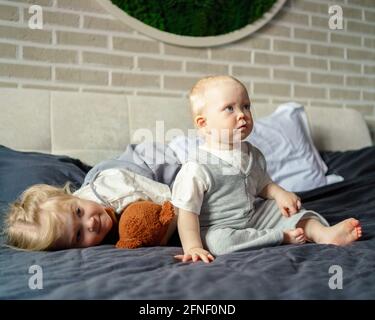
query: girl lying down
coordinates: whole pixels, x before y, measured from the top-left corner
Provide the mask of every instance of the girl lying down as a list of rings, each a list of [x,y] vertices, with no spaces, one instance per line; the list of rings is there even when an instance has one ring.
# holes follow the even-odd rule
[[[44,184],[34,185],[25,190],[18,200],[11,204],[7,215],[5,232],[7,236],[7,244],[12,247],[21,249],[38,251],[88,247],[106,243],[115,243],[118,239],[118,216],[129,204],[139,200],[148,200],[161,204],[171,199],[171,191],[167,185],[152,180],[125,169],[108,169],[100,172],[93,178],[91,183],[83,187],[71,194],[68,188],[59,188]],[[358,239],[362,233],[358,222],[353,219],[349,219],[334,226],[322,225],[316,220],[311,220],[314,225],[306,226],[305,233],[310,233],[314,229],[318,234],[310,241],[320,243],[328,243],[342,245]],[[300,234],[301,227],[295,230],[281,230],[284,236],[280,244],[286,243],[303,244],[305,237]],[[208,262],[214,258],[210,253],[210,257],[195,256],[178,255],[174,258],[185,261],[191,260],[196,261],[201,260]],[[351,227],[356,234],[351,241],[336,243],[336,238],[342,236],[348,237],[353,232],[345,231],[351,223],[356,224]],[[176,221],[172,221],[172,226],[161,244],[166,244],[176,227]],[[319,233],[328,236],[326,237],[318,238]],[[326,241],[329,234],[335,236],[329,237],[331,241]]]
[[[5,230],[8,245],[25,250],[55,250],[71,248],[81,248],[93,246],[105,243],[115,243],[118,239],[118,219],[124,208],[130,204],[139,200],[149,200],[160,205],[171,198],[171,193],[168,186],[137,174],[126,169],[108,169],[100,172],[93,178],[91,183],[83,187],[71,194],[68,187],[60,188],[44,184],[34,185],[25,190],[18,200],[11,204],[7,217]],[[173,231],[173,227],[166,235],[162,242],[164,244],[168,241]],[[171,225],[175,227],[175,220]]]

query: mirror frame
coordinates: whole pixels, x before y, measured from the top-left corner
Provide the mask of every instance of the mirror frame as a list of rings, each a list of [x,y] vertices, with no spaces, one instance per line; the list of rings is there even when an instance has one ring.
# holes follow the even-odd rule
[[[166,43],[182,46],[191,47],[207,47],[223,45],[233,42],[250,35],[259,29],[272,19],[276,14],[280,10],[287,0],[277,0],[271,9],[253,23],[242,28],[222,35],[202,37],[195,37],[178,35],[171,33],[159,30],[144,23],[137,19],[132,17],[112,3],[110,0],[96,0],[100,5],[115,17],[119,19],[122,22],[143,34]]]

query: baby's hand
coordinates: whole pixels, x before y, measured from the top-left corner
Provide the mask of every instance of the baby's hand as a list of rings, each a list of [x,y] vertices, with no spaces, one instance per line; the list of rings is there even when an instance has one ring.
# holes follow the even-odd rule
[[[191,260],[194,262],[196,262],[200,260],[204,261],[205,263],[209,263],[215,259],[208,251],[203,249],[204,248],[191,248],[186,252],[182,255],[177,255],[173,257],[175,258],[182,261],[183,262],[187,262]]]
[[[288,217],[289,217],[295,214],[300,210],[301,206],[301,200],[296,194],[291,192],[284,191],[280,193],[279,193],[277,197],[275,197],[275,199],[280,210],[283,216]]]

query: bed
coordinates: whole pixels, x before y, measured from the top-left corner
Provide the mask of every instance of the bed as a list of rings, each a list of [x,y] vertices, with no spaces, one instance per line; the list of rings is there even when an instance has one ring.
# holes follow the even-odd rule
[[[313,244],[280,246],[253,250],[244,250],[217,257],[214,263],[183,264],[172,257],[181,252],[178,234],[174,235],[168,246],[125,250],[116,249],[112,244],[82,249],[73,249],[54,252],[24,252],[2,246],[0,256],[0,299],[126,299],[131,300],[178,299],[210,300],[255,299],[375,299],[375,163],[375,150],[365,123],[360,114],[353,110],[329,108],[306,108],[312,139],[327,168],[326,174],[337,174],[345,180],[299,193],[306,208],[318,211],[332,224],[348,217],[355,217],[361,221],[364,233],[362,239],[346,247]],[[41,182],[56,184],[69,180],[78,188],[83,181],[86,173],[96,164],[103,160],[120,156],[129,144],[136,145],[148,137],[145,128],[150,129],[159,140],[166,136],[168,141],[177,134],[186,134],[191,127],[191,118],[185,98],[162,98],[104,94],[60,92],[16,89],[0,89],[0,96],[0,202],[0,211],[2,216],[9,202],[14,200],[24,188],[31,184]],[[36,266],[41,268],[43,276],[42,289],[33,289],[32,280]],[[254,119],[259,119],[272,113],[276,107],[253,107]],[[342,277],[341,286],[334,280],[340,270]]]

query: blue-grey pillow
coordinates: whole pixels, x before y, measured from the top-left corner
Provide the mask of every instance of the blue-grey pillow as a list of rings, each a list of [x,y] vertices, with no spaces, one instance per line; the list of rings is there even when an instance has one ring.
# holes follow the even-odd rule
[[[81,160],[71,158],[67,156],[60,156],[35,152],[24,152],[13,150],[7,147],[0,145],[0,202],[11,203],[28,187],[34,184],[44,183],[56,186],[62,186],[69,180],[74,188],[80,188],[86,174],[91,168],[80,161]]]

